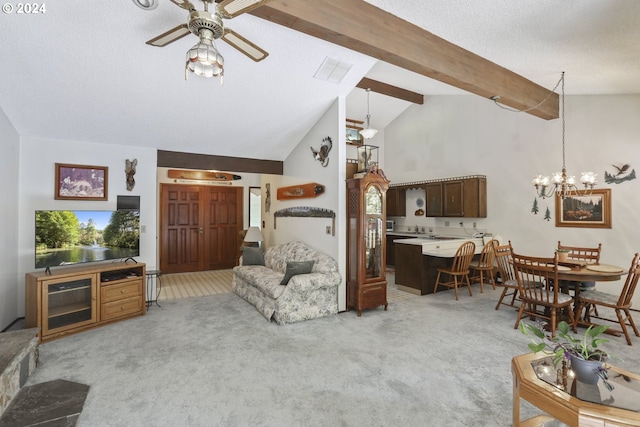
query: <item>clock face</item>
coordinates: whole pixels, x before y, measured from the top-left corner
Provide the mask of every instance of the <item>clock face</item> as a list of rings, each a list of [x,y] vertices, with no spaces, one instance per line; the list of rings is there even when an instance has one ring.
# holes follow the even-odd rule
[[[418,198],[416,201],[416,205],[420,208],[422,208],[424,205],[424,200],[422,198]]]

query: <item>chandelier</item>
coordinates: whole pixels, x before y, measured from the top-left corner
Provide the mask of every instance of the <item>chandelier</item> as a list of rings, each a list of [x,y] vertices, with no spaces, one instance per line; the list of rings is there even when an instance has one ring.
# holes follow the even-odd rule
[[[552,177],[539,175],[534,178],[532,182],[539,197],[544,198],[550,197],[555,194],[563,200],[571,191],[578,195],[589,195],[597,182],[597,175],[592,172],[583,172],[580,180],[584,187],[583,189],[579,189],[576,184],[575,176],[568,176],[565,163],[565,103],[564,80],[564,73],[563,71],[560,79],[561,87],[561,108],[562,130],[562,168],[561,172],[555,172]]]
[[[368,139],[373,138],[378,131],[377,129],[371,128],[370,129],[370,124],[369,101],[369,95],[371,90],[372,89],[368,88],[366,89],[367,93],[367,107],[366,124],[366,128],[359,131],[361,132],[358,132],[364,137],[362,138]]]

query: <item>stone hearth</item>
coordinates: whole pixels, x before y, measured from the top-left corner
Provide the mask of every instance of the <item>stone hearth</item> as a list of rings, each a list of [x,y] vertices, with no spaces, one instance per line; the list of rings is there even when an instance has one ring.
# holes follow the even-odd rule
[[[0,333],[0,416],[2,415],[13,399],[18,393],[27,380],[29,376],[37,366],[38,356],[38,329],[35,328]]]

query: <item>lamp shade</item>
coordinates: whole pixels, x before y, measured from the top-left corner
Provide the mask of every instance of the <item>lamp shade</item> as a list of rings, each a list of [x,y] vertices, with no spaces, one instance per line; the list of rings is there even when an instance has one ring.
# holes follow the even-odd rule
[[[366,129],[362,129],[359,133],[366,139],[368,139],[373,138],[378,131],[376,129],[370,128],[364,128]]]
[[[264,240],[261,232],[259,228],[254,226],[250,227],[249,228],[244,239],[245,242],[260,242]]]

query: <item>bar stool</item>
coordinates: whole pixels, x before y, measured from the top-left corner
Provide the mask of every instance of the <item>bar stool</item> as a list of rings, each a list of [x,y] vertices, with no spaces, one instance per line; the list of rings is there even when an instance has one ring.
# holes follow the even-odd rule
[[[155,302],[158,307],[162,307],[158,303],[158,298],[161,292],[162,287],[161,274],[161,270],[146,270],[146,278],[147,282],[146,284],[147,294],[147,298],[146,305],[149,309],[153,303],[153,281],[155,278],[156,288]]]

